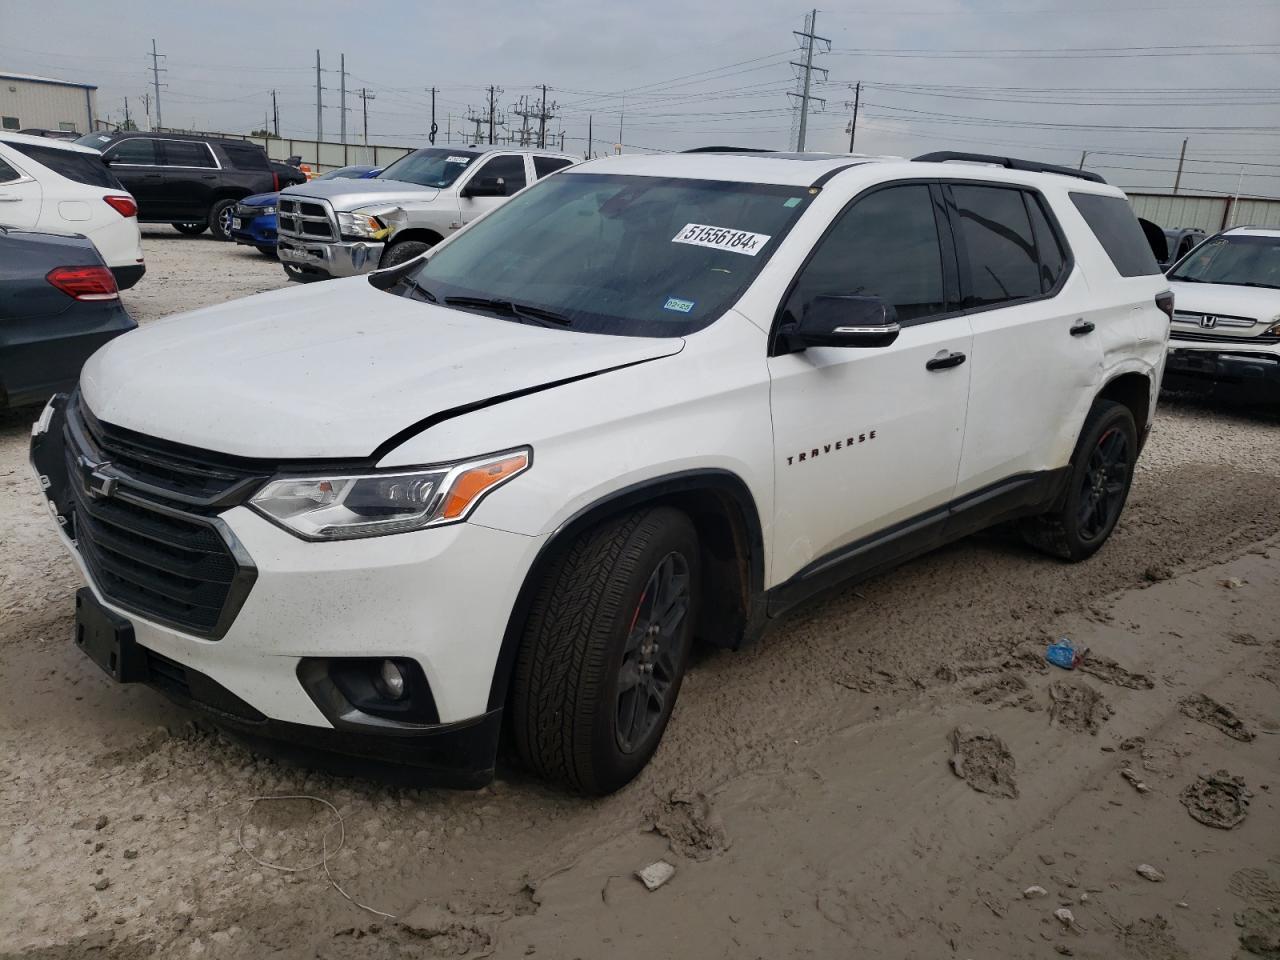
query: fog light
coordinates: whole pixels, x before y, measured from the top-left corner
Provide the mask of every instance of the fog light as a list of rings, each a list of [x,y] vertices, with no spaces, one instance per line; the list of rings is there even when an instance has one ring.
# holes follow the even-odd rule
[[[383,660],[380,669],[380,678],[385,691],[391,700],[399,700],[404,696],[406,688],[406,680],[399,667],[391,660]]]

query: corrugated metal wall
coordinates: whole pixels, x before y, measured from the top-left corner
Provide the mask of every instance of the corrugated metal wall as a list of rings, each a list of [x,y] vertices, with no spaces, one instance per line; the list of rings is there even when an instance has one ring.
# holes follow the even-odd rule
[[[91,109],[96,116],[96,91],[78,87],[40,83],[0,77],[0,116],[17,118],[21,128],[37,128],[59,130],[61,123],[72,123],[77,131],[83,134],[93,130],[90,117]]]
[[[1149,220],[1166,229],[1198,227],[1211,234],[1233,225],[1267,225],[1280,227],[1280,200],[1248,197],[1241,197],[1237,203],[1233,197],[1144,193],[1129,193],[1130,202],[1139,217]]]

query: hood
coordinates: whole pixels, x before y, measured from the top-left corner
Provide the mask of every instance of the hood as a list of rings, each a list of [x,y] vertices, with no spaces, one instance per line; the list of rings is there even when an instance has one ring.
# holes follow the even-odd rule
[[[411,300],[377,290],[362,276],[244,298],[157,322],[107,343],[85,363],[80,382],[85,403],[100,420],[141,433],[225,454],[268,459],[329,459],[369,457],[382,442],[431,416],[495,398],[679,353],[682,339],[617,337],[538,327]]]
[[[275,204],[279,193],[273,192],[249,196],[238,201],[241,206],[266,206]]]
[[[435,198],[440,192],[437,188],[420,186],[400,181],[376,179],[364,179],[360,180],[340,178],[326,181],[314,181],[307,184],[289,188],[282,192],[287,196],[299,196],[309,198],[323,198],[329,200],[336,210],[352,210],[372,203],[384,203],[427,202]]]
[[[1267,327],[1280,316],[1280,290],[1227,284],[1193,283],[1182,281],[1173,281],[1170,285],[1175,295],[1175,311],[1242,317],[1252,319]]]

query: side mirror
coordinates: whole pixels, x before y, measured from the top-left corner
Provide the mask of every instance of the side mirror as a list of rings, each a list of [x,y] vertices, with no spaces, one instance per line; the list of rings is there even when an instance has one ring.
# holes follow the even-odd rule
[[[783,331],[787,347],[794,352],[812,346],[851,347],[871,348],[888,346],[896,340],[900,332],[894,306],[876,297],[852,295],[818,295],[805,304],[799,323]]]
[[[114,157],[102,156],[102,161],[104,165],[108,166],[112,165],[114,161]]]
[[[494,177],[478,177],[469,182],[462,192],[463,197],[501,197],[506,196],[506,186],[504,178]]]

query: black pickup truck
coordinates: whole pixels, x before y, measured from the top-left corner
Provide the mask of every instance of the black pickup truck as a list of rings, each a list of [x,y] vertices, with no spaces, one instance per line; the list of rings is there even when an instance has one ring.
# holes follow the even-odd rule
[[[280,189],[281,184],[262,147],[252,142],[177,134],[130,131],[113,133],[101,132],[83,136],[76,142],[101,150],[104,161],[137,202],[141,223],[171,223],[181,232],[195,236],[208,228],[217,239],[229,240],[233,210],[238,200],[248,196]]]

